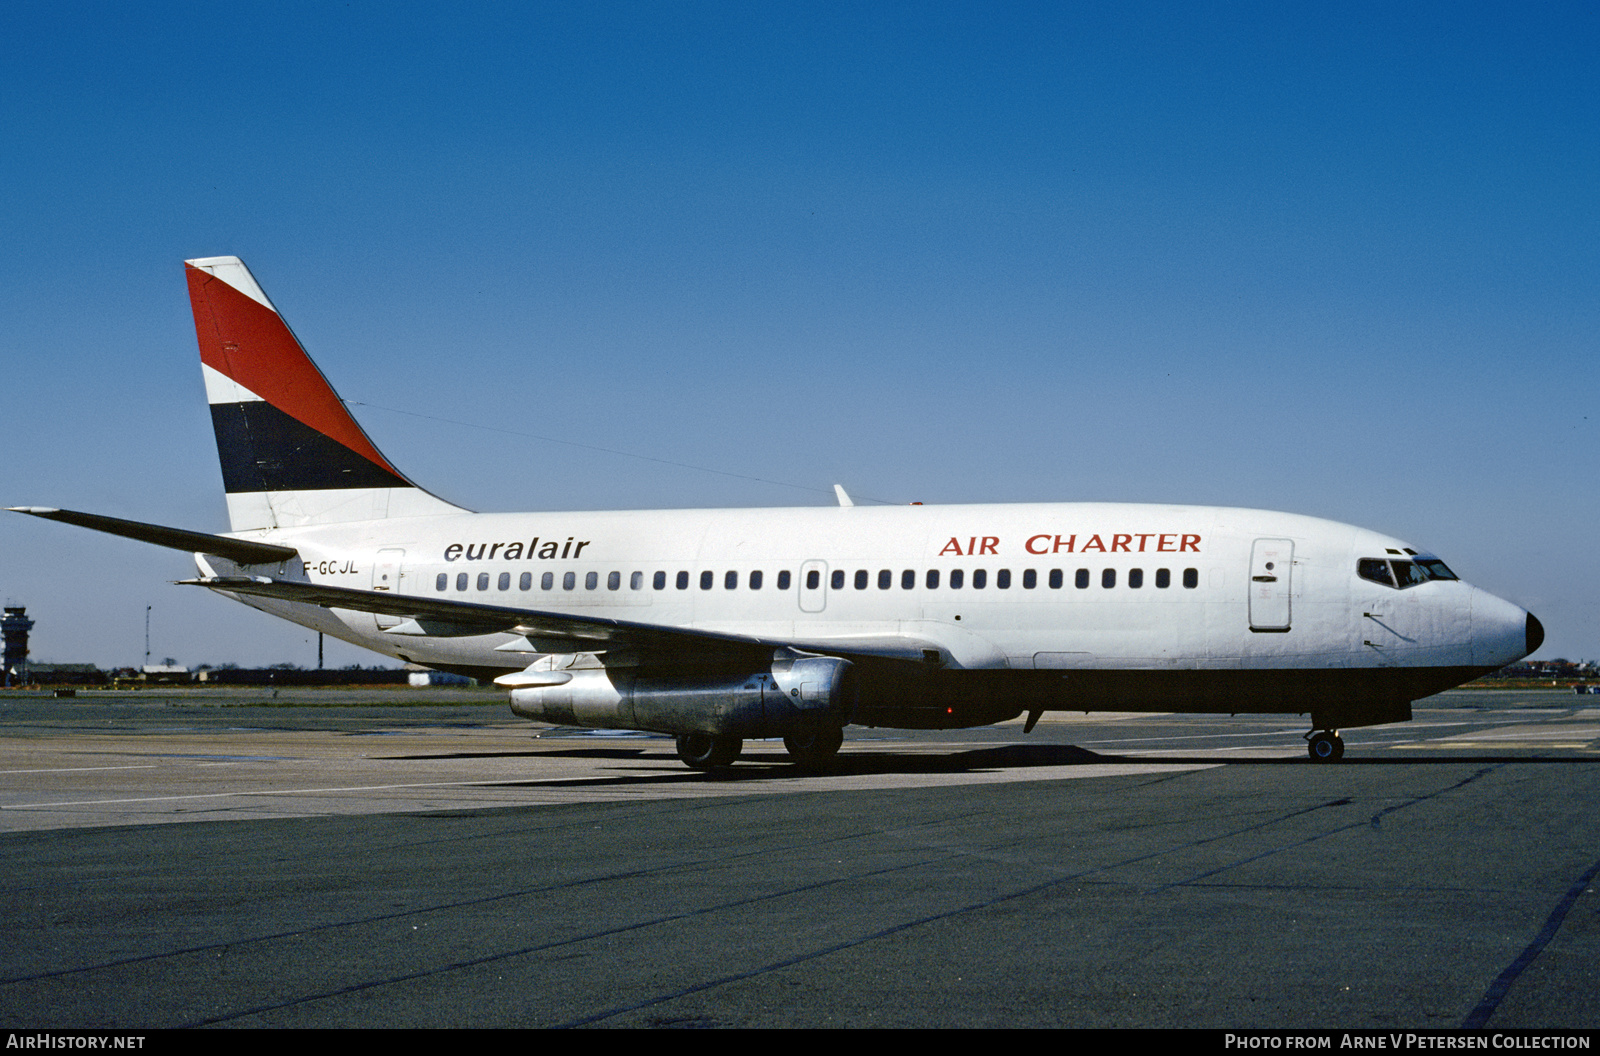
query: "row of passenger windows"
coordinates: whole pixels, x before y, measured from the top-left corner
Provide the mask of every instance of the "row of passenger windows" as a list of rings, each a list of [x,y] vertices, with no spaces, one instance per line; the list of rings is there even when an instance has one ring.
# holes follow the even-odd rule
[[[856,590],[867,590],[874,582],[879,590],[892,590],[898,577],[900,589],[911,590],[917,586],[917,571],[906,568],[898,576],[888,568],[873,573],[863,569],[853,572],[853,585]],[[966,570],[954,568],[944,577],[939,569],[928,569],[923,581],[926,589],[940,589],[942,580],[948,589],[961,589],[968,585]],[[496,590],[509,591],[512,587],[512,572],[476,574],[476,590],[489,591],[493,580]],[[1136,590],[1145,586],[1145,569],[1135,568],[1126,570],[1125,586]],[[993,582],[995,589],[1010,589],[1014,583],[1011,569],[996,570]],[[1172,586],[1172,570],[1165,568],[1154,569],[1153,583],[1159,590]],[[989,585],[989,572],[984,569],[971,570],[970,589],[986,589]],[[1108,589],[1118,586],[1118,569],[1108,568],[1099,571],[1100,587]],[[1050,589],[1061,589],[1066,581],[1064,569],[1049,569],[1045,578]],[[1091,569],[1077,568],[1072,581],[1077,589],[1087,589],[1092,583]],[[1020,574],[1022,589],[1035,589],[1039,584],[1039,572],[1028,568]],[[1196,568],[1185,568],[1180,576],[1183,588],[1197,588],[1200,579]],[[559,575],[560,590],[577,590],[579,573],[568,571]],[[612,591],[622,590],[623,572],[605,572],[605,588]],[[829,585],[833,590],[845,590],[848,573],[844,570],[832,570]],[[740,572],[727,570],[721,577],[723,589],[734,590],[740,586]],[[539,578],[539,590],[557,590],[557,572],[543,572]],[[712,590],[718,581],[718,575],[710,570],[699,573],[699,589]],[[761,590],[764,584],[764,573],[758,570],[749,572],[746,581],[749,590]],[[635,571],[628,575],[628,588],[636,591],[645,589],[645,572]],[[668,588],[668,572],[656,571],[649,582],[652,589],[659,591]],[[805,577],[805,590],[818,590],[821,586],[821,571],[809,570]],[[788,591],[792,583],[790,571],[777,572],[774,583],[778,591]],[[583,573],[583,590],[599,590],[600,572]],[[675,589],[688,590],[691,584],[691,572],[677,571],[674,582]],[[463,571],[455,575],[455,590],[466,591],[472,584],[472,575]],[[533,590],[534,572],[522,572],[517,581],[519,591]],[[447,591],[450,583],[450,573],[440,572],[436,579],[436,590]]]
[[[578,573],[569,571],[560,575],[560,589],[570,591],[578,589]],[[583,587],[587,590],[599,590],[601,573],[592,571],[583,574]],[[546,591],[556,590],[557,573],[545,572],[540,576],[539,589]],[[622,573],[613,571],[606,574],[606,589],[614,591],[622,589]],[[629,575],[628,588],[636,591],[644,589],[645,573],[636,571]],[[668,583],[668,572],[656,571],[651,580],[652,589],[665,590]],[[471,574],[463,572],[455,575],[455,586],[458,591],[467,591],[471,582]],[[476,575],[476,588],[481,591],[491,590],[491,573],[483,572]],[[700,589],[711,590],[715,583],[715,573],[706,570],[700,574]],[[511,572],[500,572],[495,583],[499,591],[511,590]],[[533,589],[533,572],[522,572],[518,580],[518,589],[525,591]],[[778,572],[776,583],[778,590],[788,590],[792,582],[790,571]],[[685,590],[690,587],[690,572],[680,570],[676,575],[676,589]],[[749,589],[760,590],[763,584],[763,572],[754,571],[749,574]],[[726,589],[737,589],[739,574],[733,570],[725,574]],[[448,590],[449,574],[441,572],[436,576],[436,590]]]

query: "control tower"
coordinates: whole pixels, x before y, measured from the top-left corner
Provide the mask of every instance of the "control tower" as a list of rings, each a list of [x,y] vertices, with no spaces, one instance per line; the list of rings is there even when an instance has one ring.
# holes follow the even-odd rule
[[[3,658],[0,662],[0,671],[4,673],[0,683],[6,686],[27,683],[28,634],[35,622],[25,616],[25,607],[8,607],[3,608],[3,614],[0,618],[0,634],[3,638]]]

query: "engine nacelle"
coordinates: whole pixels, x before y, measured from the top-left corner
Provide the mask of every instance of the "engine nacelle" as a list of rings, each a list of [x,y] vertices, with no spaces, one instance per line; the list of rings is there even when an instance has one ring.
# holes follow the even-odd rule
[[[802,734],[821,725],[841,727],[850,721],[856,701],[856,675],[850,661],[779,649],[767,670],[744,673],[732,668],[698,668],[680,671],[651,665],[624,666],[614,661],[609,668],[592,654],[542,657],[523,672],[497,680],[512,687],[510,702],[512,713],[536,721],[593,728],[633,729],[677,735],[693,734],[754,739]]]

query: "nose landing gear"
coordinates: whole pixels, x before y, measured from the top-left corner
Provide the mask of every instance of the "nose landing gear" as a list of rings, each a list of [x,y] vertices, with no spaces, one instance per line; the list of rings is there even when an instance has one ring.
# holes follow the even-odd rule
[[[1319,763],[1332,763],[1340,760],[1344,752],[1344,742],[1336,730],[1316,730],[1306,735],[1310,760]]]

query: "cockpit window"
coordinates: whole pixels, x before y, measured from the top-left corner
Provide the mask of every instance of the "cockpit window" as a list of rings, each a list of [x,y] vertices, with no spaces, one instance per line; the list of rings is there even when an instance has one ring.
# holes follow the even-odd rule
[[[1412,561],[1394,560],[1391,564],[1400,588],[1403,589],[1425,583],[1428,579],[1427,572]]]
[[[1416,561],[1397,559],[1363,558],[1358,560],[1358,574],[1361,578],[1398,589],[1404,589],[1434,580],[1458,580],[1441,560],[1430,557],[1419,557]]]
[[[1358,560],[1358,574],[1361,578],[1394,588],[1395,584],[1389,570],[1388,562],[1382,559],[1370,558],[1363,558]]]
[[[1417,558],[1416,564],[1425,570],[1430,579],[1441,580],[1457,580],[1458,578],[1440,559],[1428,557]]]

